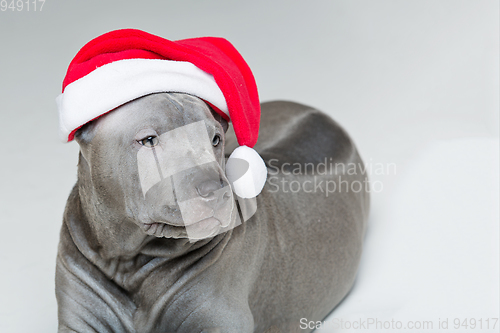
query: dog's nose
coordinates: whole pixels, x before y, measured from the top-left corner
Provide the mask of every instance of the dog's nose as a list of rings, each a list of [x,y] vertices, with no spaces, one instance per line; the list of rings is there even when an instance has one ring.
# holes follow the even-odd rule
[[[206,198],[211,196],[216,191],[222,188],[222,187],[221,183],[213,180],[209,180],[202,183],[197,186],[196,187],[198,194],[202,197]]]
[[[220,204],[230,199],[231,195],[231,187],[225,182],[217,181],[213,180],[209,180],[204,182],[197,186],[196,185],[197,192],[200,196],[211,201],[214,200]],[[217,191],[216,195],[213,194]]]

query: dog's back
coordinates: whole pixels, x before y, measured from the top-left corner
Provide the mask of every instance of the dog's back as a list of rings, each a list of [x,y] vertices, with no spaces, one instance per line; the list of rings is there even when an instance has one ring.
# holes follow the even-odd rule
[[[267,185],[258,199],[258,210],[255,218],[247,222],[249,226],[261,224],[258,240],[262,250],[264,258],[249,298],[257,332],[261,332],[271,325],[277,325],[285,332],[298,331],[307,322],[321,320],[342,300],[353,284],[361,253],[366,220],[369,208],[369,200],[367,182],[363,164],[352,141],[342,128],[329,117],[315,109],[295,103],[278,101],[263,103],[259,141],[255,148],[267,163],[269,172]],[[225,152],[231,151],[235,138],[229,132],[227,139],[228,148]]]

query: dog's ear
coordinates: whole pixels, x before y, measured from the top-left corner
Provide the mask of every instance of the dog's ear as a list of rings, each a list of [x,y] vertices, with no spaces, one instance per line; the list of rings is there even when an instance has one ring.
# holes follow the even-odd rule
[[[75,133],[74,137],[75,141],[79,144],[81,154],[86,161],[90,162],[89,158],[89,154],[90,144],[96,133],[96,127],[97,121],[95,120],[84,125],[78,129]]]
[[[228,121],[227,121],[219,114],[209,105],[208,106],[215,120],[219,122],[221,125],[225,134],[228,129],[229,125]]]
[[[89,143],[91,142],[95,135],[95,131],[96,123],[98,123],[94,120],[87,123],[78,129],[75,133],[74,137],[77,143],[81,146]]]

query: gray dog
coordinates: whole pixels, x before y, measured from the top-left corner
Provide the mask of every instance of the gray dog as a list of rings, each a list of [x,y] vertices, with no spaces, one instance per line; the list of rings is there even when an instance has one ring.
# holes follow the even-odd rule
[[[180,190],[191,198],[200,197],[208,202],[213,193],[228,184],[224,172],[226,158],[237,145],[235,137],[227,122],[217,115],[199,98],[184,94],[158,93],[145,96],[123,105],[79,129],[75,136],[80,148],[77,183],[70,194],[64,216],[57,259],[56,292],[59,309],[59,332],[225,332],[229,333],[264,332],[311,332],[309,323],[321,320],[343,299],[352,286],[358,266],[369,205],[367,181],[362,162],[351,139],[333,120],[315,109],[291,102],[263,102],[259,140],[255,148],[263,158],[268,168],[268,179],[263,191],[257,198],[255,214],[236,227],[224,229],[225,225],[194,226],[191,238],[179,217],[179,208],[160,195],[168,192],[169,183],[158,185],[144,195],[138,165],[138,151],[145,145],[153,146],[170,130],[203,121],[217,163],[208,169],[196,168],[177,182],[177,197]],[[233,220],[242,213],[231,191],[225,191],[214,210]],[[182,147],[186,143],[180,139],[161,143],[173,147]],[[191,155],[170,156],[181,163]]]

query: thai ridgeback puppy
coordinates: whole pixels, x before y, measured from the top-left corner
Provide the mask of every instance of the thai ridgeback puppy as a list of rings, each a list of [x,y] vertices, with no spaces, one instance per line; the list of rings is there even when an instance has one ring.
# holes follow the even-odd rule
[[[225,160],[237,145],[235,137],[227,122],[217,115],[199,98],[179,93],[158,93],[142,97],[123,105],[79,129],[75,137],[80,147],[77,181],[69,197],[64,215],[57,258],[56,287],[60,332],[204,332],[239,333],[262,332],[311,332],[313,327],[301,328],[301,322],[321,321],[341,302],[353,284],[360,258],[369,204],[369,191],[361,160],[353,143],[343,129],[325,114],[304,105],[282,101],[263,103],[259,140],[255,148],[268,166],[268,179],[263,191],[256,199],[257,210],[249,219],[222,232],[215,232],[214,222],[194,224],[191,238],[179,217],[179,206],[171,200],[172,183],[151,188],[153,195],[145,194],[141,188],[139,150],[158,145],[165,147],[184,147],[182,136],[162,142],[162,134],[189,124],[203,124],[209,146],[217,162],[208,169],[197,168],[176,184],[178,190],[206,199],[227,183],[224,174]],[[234,219],[242,213],[232,191],[225,191],[224,198],[225,219]],[[176,164],[193,157],[177,148]],[[229,221],[217,220],[223,226]]]

